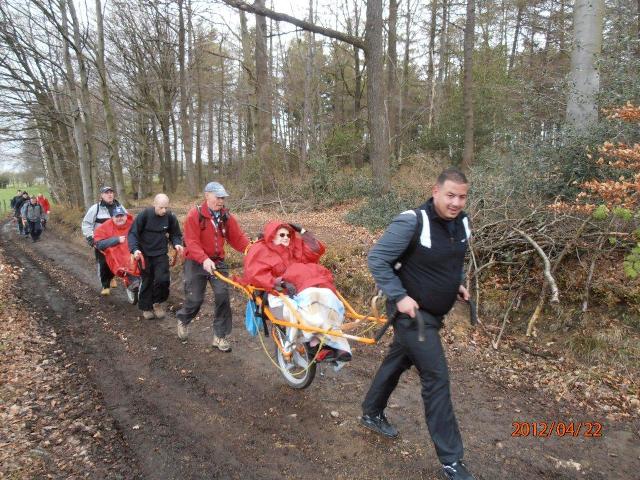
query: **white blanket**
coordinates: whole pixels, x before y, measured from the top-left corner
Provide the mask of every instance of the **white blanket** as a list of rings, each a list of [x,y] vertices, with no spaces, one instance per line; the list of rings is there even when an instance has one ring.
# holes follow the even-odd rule
[[[290,304],[296,308],[300,317],[305,325],[321,329],[339,331],[344,321],[345,310],[343,304],[331,290],[324,288],[311,287],[303,290],[285,303],[280,297],[269,295],[269,305],[276,316],[281,317],[276,312],[282,312],[281,319],[293,323],[298,323],[298,319],[286,303]],[[306,340],[314,344],[314,337],[319,339],[324,337],[324,343],[331,347],[351,353],[350,345],[345,338],[328,335],[318,334],[312,332],[300,331]],[[296,335],[298,331],[290,332],[291,338]]]

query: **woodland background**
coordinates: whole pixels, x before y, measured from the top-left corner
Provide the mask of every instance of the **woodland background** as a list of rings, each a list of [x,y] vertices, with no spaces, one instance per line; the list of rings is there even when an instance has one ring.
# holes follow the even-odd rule
[[[640,118],[634,105],[640,104],[640,0],[520,0],[482,1],[352,0],[296,2],[293,14],[285,3],[200,0],[79,2],[68,0],[6,0],[0,3],[0,137],[16,151],[24,175],[43,178],[54,200],[75,214],[97,200],[100,185],[111,184],[126,204],[163,190],[186,204],[198,198],[205,182],[221,179],[233,193],[233,208],[239,211],[276,205],[283,213],[321,211],[341,205],[347,222],[378,231],[398,212],[423,202],[436,173],[446,165],[458,165],[470,174],[472,186],[469,208],[476,232],[467,277],[497,349],[506,327],[534,337],[540,333],[588,363],[607,360],[629,373],[639,366],[640,307],[637,197],[640,185]],[[363,252],[338,252],[329,260],[349,295],[365,297],[352,260]]]

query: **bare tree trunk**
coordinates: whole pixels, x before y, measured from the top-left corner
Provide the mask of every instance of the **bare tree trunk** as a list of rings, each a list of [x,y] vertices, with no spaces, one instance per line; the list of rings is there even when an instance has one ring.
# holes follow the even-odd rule
[[[256,145],[261,167],[264,168],[268,166],[272,148],[272,115],[271,92],[271,84],[269,76],[268,59],[268,54],[266,42],[266,38],[267,34],[265,17],[261,15],[256,15],[256,31],[255,35],[256,41],[255,55],[256,71],[257,131],[256,140]],[[265,8],[265,0],[256,0],[254,5]]]
[[[67,5],[71,16],[73,31],[73,36],[81,83],[80,88],[79,104],[80,114],[86,134],[85,140],[86,144],[87,161],[90,169],[92,199],[98,197],[98,184],[97,173],[98,167],[95,155],[95,150],[93,142],[94,133],[93,120],[93,116],[91,108],[91,97],[89,89],[85,58],[82,52],[82,47],[80,35],[79,24],[74,5],[72,0],[67,0]]]
[[[247,154],[253,153],[254,138],[254,126],[255,120],[254,109],[250,87],[250,80],[255,70],[255,59],[251,55],[250,37],[247,26],[246,16],[244,11],[240,11],[241,39],[243,56],[242,85],[245,118],[245,149]]]
[[[403,77],[401,99],[399,110],[399,123],[400,121],[399,131],[400,135],[399,140],[399,147],[398,156],[402,159],[402,149],[407,138],[406,131],[408,120],[406,113],[409,95],[410,71],[410,56],[411,34],[411,20],[412,22],[411,0],[406,1],[407,9],[405,31],[405,39],[403,65]],[[431,58],[432,75],[433,73],[433,55]],[[433,91],[433,87],[429,88]],[[430,95],[430,103],[432,101]]]
[[[384,96],[380,94],[384,85],[383,39],[382,0],[368,0],[367,5],[366,32],[365,36],[366,50],[365,49],[367,68],[367,92],[370,145],[370,156],[374,179],[384,193],[389,189],[389,146],[384,101]]]
[[[212,179],[214,175],[213,160],[213,137],[214,139],[213,130],[214,130],[213,119],[214,103],[212,99],[208,103],[207,110],[207,114],[208,118],[207,122],[208,126],[207,149],[207,155],[208,159],[207,170],[208,180]]]
[[[312,107],[311,104],[312,100],[311,83],[313,76],[314,46],[315,38],[312,32],[307,32],[306,36],[307,48],[307,53],[305,65],[304,92],[302,139],[300,148],[299,173],[302,176],[305,172],[308,159],[308,152],[310,148],[311,112]],[[309,0],[309,22],[313,23],[314,19],[313,4],[314,0]]]
[[[604,0],[576,0],[574,6],[574,43],[571,58],[571,69],[566,114],[568,123],[580,132],[584,132],[598,120],[597,96],[600,83],[599,73],[596,67],[596,60],[601,51],[603,30]]]
[[[435,58],[435,42],[437,23],[437,14],[438,4],[437,0],[431,0],[431,10],[429,32],[429,45],[428,56],[427,79],[427,86],[429,90],[428,95],[429,114],[428,115],[428,128],[432,129],[434,107],[435,93],[434,56]],[[444,23],[442,28],[444,29]]]
[[[399,99],[398,73],[397,70],[397,24],[398,0],[389,0],[388,37],[387,60],[387,80],[388,102],[388,122],[390,151],[392,152],[394,159],[398,160],[399,146],[398,117]]]
[[[467,0],[467,14],[464,39],[464,73],[463,96],[464,124],[464,146],[462,162],[461,166],[463,170],[469,170],[473,162],[474,156],[474,111],[473,64],[474,37],[475,27],[475,0]]]
[[[354,116],[357,138],[361,141],[363,133],[363,129],[361,117],[361,108],[363,88],[362,83],[362,69],[360,63],[360,50],[357,46],[353,46],[354,58],[354,72],[355,76],[354,97]],[[354,152],[354,163],[357,168],[362,168],[364,164],[363,152],[359,144],[358,147]],[[354,35],[358,37],[359,33],[360,12],[358,8],[357,0],[354,0],[355,17],[354,22]]]
[[[428,126],[431,126],[439,111],[438,107],[441,101],[442,95],[444,88],[444,84],[447,74],[447,70],[449,54],[448,49],[448,40],[449,12],[449,0],[442,0],[442,17],[439,42],[438,60],[437,89],[434,85],[434,93],[432,96],[432,105],[433,107],[429,114]]]
[[[220,93],[219,106],[217,119],[218,143],[218,147],[219,175],[223,175],[225,169],[224,166],[225,162],[224,149],[224,109],[226,85],[226,74],[224,61],[220,58],[220,86],[219,84]],[[222,51],[222,42],[220,48]]]
[[[97,40],[96,63],[98,74],[100,78],[100,83],[105,114],[105,121],[108,140],[110,159],[115,182],[116,193],[120,199],[125,199],[126,193],[122,165],[119,152],[118,132],[111,103],[109,90],[107,80],[107,75],[104,58],[104,43],[103,20],[101,0],[95,0],[97,32]]]
[[[187,90],[187,80],[185,53],[185,31],[183,7],[183,0],[178,0],[179,22],[178,38],[179,80],[180,102],[180,120],[182,135],[182,142],[186,172],[187,188],[189,192],[196,192],[196,183],[192,157],[192,135],[189,114],[189,105],[191,101],[190,95]]]
[[[75,75],[71,61],[69,50],[68,33],[68,23],[66,11],[66,0],[61,0],[60,5],[62,16],[62,25],[64,42],[63,51],[64,60],[66,71],[67,83],[71,99],[71,103],[73,123],[73,136],[75,140],[82,188],[83,203],[85,208],[89,207],[97,197],[94,192],[91,175],[91,167],[90,160],[87,153],[87,146],[84,127],[81,123],[82,121],[80,111],[79,88],[75,79]]]

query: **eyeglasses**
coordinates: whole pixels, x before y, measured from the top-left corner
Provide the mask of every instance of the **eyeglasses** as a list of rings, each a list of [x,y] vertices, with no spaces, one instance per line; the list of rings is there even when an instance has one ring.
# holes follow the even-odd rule
[[[290,234],[288,233],[281,233],[280,232],[279,237],[284,238],[289,238],[290,236]]]

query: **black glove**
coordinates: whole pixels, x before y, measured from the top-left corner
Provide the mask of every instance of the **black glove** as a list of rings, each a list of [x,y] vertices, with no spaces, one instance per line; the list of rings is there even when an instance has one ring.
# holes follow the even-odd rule
[[[292,229],[301,234],[302,234],[306,231],[304,228],[297,224],[291,223],[289,223],[289,225]]]
[[[91,247],[94,247],[94,241],[93,236],[90,236],[86,237],[86,239],[87,244]]]
[[[286,291],[287,295],[291,297],[295,296],[297,293],[296,286],[291,283],[284,281],[282,283],[283,290]]]
[[[280,277],[279,276],[276,280],[275,289],[276,290],[280,292],[286,292],[288,296],[292,297],[296,295],[297,291],[295,285],[293,285],[293,284],[280,279]]]

